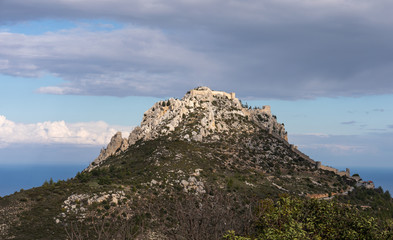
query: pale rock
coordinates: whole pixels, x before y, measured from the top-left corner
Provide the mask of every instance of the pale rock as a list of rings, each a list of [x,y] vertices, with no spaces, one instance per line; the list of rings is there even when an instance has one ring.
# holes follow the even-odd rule
[[[194,176],[198,176],[200,175],[200,171],[202,171],[202,169],[196,169],[194,173],[187,179],[189,180],[183,180],[182,179],[181,184],[183,187],[185,192],[195,191],[196,194],[202,194],[206,193],[205,186],[204,188],[204,184],[202,181],[198,181],[196,177]]]
[[[139,138],[142,133],[142,129],[138,126],[137,128],[136,126],[130,134],[128,140],[128,144],[131,145],[135,144],[135,143]]]
[[[189,184],[189,182],[185,180],[183,180],[182,179],[181,184],[185,189]]]
[[[112,201],[111,202],[117,205],[118,203],[118,198],[116,197],[112,197]]]
[[[243,108],[238,98],[236,98],[234,93],[229,93],[217,91],[213,91],[207,87],[199,87],[186,93],[182,99],[170,99],[166,101],[160,101],[156,103],[144,113],[143,119],[140,126],[134,128],[127,139],[123,139],[120,132],[115,134],[108,145],[85,171],[89,171],[102,164],[103,161],[112,155],[125,151],[129,146],[133,145],[139,140],[151,140],[163,135],[167,135],[173,132],[183,121],[187,121],[190,114],[198,111],[198,114],[203,114],[200,124],[197,128],[199,133],[193,131],[192,136],[186,135],[182,138],[186,140],[203,141],[203,139],[209,139],[218,140],[219,133],[227,133],[234,129],[241,131],[249,131],[239,120],[244,117],[246,117],[260,127],[265,129],[270,133],[280,138],[287,140],[287,134],[283,124],[278,123],[274,115],[271,114],[270,106],[265,106],[261,109],[253,109]],[[228,125],[227,120],[236,121],[232,124]],[[205,138],[211,134],[212,138]]]
[[[154,185],[158,183],[157,181],[153,179],[152,181],[151,179],[151,184]]]
[[[169,130],[170,131],[174,131],[175,129],[175,128],[172,124],[168,124],[167,126]]]
[[[212,140],[216,141],[220,140],[220,137],[217,135],[213,135],[212,138]]]
[[[196,176],[200,176],[200,172],[204,170],[202,169],[195,169],[194,173],[191,175]]]
[[[198,142],[202,142],[203,138],[204,137],[200,134],[196,135],[192,137],[193,140]]]
[[[210,108],[209,107],[209,106],[208,102],[204,102],[201,104],[201,108],[206,109]]]
[[[190,139],[190,138],[189,134],[187,134],[183,137],[184,139],[189,141]]]
[[[117,132],[111,139],[109,144],[108,144],[107,148],[101,150],[100,155],[90,164],[88,168],[83,171],[90,171],[95,168],[99,166],[104,160],[111,156],[121,152],[125,150],[129,147],[128,141],[127,140],[122,138],[122,136],[121,132]]]
[[[205,116],[201,121],[201,123],[202,127],[206,127],[208,124],[208,120]]]
[[[190,184],[191,185],[196,185],[194,184],[198,181],[197,180],[195,177],[191,176],[192,177],[189,177],[188,181]]]
[[[196,185],[196,189],[195,189],[197,193],[202,194],[206,193],[206,191],[205,191],[203,182],[197,182]]]
[[[207,130],[203,128],[201,128],[199,134],[200,135],[203,137],[207,136],[208,134],[208,130]]]

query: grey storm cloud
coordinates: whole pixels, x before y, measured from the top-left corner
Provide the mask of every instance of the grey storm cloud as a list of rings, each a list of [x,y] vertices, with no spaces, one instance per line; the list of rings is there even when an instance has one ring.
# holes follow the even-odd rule
[[[393,2],[385,0],[378,1],[354,0],[345,1],[335,0],[307,1],[265,0],[224,1],[220,0],[183,1],[177,0],[167,1],[151,0],[127,1],[123,0],[109,1],[96,1],[2,0],[0,4],[0,23],[7,25],[29,20],[52,19],[80,20],[89,19],[107,19],[123,23],[125,28],[108,31],[91,31],[87,29],[75,29],[30,36],[6,32],[0,33],[0,73],[32,77],[45,73],[50,73],[63,79],[65,84],[40,88],[39,92],[64,94],[117,95],[181,96],[185,91],[198,85],[207,85],[212,88],[229,91],[236,91],[241,97],[287,99],[384,94],[393,93],[393,82],[390,78],[393,74],[393,34],[392,17]]]
[[[129,95],[165,95],[168,87],[179,87],[184,85],[183,76],[190,80],[207,77],[206,73],[215,73],[215,63],[205,57],[203,53],[195,52],[169,41],[160,31],[136,28],[127,28],[109,32],[90,32],[82,29],[66,31],[59,33],[48,33],[41,35],[28,36],[20,34],[0,33],[0,59],[0,71],[6,74],[25,77],[37,77],[48,72],[55,74],[67,81],[63,85],[43,87],[37,90],[42,93],[61,94],[108,95],[124,96]],[[207,72],[199,72],[203,68]]]

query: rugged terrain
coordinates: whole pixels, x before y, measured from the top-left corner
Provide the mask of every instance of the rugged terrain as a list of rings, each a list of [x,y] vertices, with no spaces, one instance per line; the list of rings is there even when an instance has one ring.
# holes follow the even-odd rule
[[[117,132],[108,145],[88,167],[69,181],[49,182],[40,187],[22,191],[0,199],[0,238],[9,239],[213,239],[220,239],[229,229],[245,235],[254,234],[255,210],[259,200],[267,198],[276,199],[283,194],[309,198],[322,198],[329,199],[336,195],[344,199],[358,190],[362,182],[359,176],[350,176],[349,171],[341,172],[314,161],[288,143],[284,124],[279,123],[268,106],[252,109],[243,105],[234,93],[213,91],[203,86],[190,91],[181,99],[172,99],[158,102],[145,113],[141,125],[135,128],[126,139]],[[378,210],[371,199],[357,201],[355,207],[367,203],[367,209]],[[378,209],[387,213],[387,217],[391,217],[392,203],[385,209]]]

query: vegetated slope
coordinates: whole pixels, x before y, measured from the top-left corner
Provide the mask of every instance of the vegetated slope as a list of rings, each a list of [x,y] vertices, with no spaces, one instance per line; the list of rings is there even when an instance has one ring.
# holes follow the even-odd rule
[[[348,176],[317,168],[316,163],[301,154],[287,143],[284,125],[277,122],[276,117],[270,113],[270,108],[248,109],[232,94],[212,91],[207,88],[198,88],[188,92],[182,100],[174,99],[159,102],[146,112],[140,127],[136,128],[126,140],[119,133],[114,136],[108,146],[90,166],[72,180],[46,183],[41,187],[23,191],[0,199],[0,233],[2,238],[29,239],[219,239],[229,230],[235,230],[237,234],[250,235],[256,233],[256,210],[260,199],[268,198],[277,199],[281,193],[302,197],[314,194],[329,194],[342,193],[353,189],[356,181]],[[388,206],[392,201],[385,199]],[[359,205],[366,201],[359,200]]]

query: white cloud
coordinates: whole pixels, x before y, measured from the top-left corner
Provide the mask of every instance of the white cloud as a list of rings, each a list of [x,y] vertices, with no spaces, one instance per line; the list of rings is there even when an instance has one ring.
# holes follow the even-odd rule
[[[51,144],[55,143],[70,144],[105,145],[109,142],[111,137],[118,131],[122,132],[124,137],[128,137],[129,132],[132,130],[131,127],[121,126],[111,126],[106,123],[101,121],[97,122],[67,123],[65,121],[43,122],[28,124],[16,123],[7,119],[3,116],[0,115],[0,147],[6,147],[10,145],[32,143],[30,144],[35,144],[39,143],[44,144]]]
[[[367,137],[359,135],[337,135],[318,133],[310,133],[306,134],[295,134],[290,137],[302,149],[306,151],[310,150],[315,151],[329,151],[330,153],[338,155],[359,154],[367,152],[368,153],[375,150],[375,146],[369,142],[367,142]]]
[[[300,145],[299,147],[305,150],[309,149],[318,150],[325,149],[335,154],[341,154],[345,153],[345,154],[366,152],[369,150],[367,146],[352,145],[338,144],[309,144],[305,145]]]
[[[36,91],[39,93],[51,94],[60,95],[72,94],[76,94],[80,93],[80,89],[68,87],[48,86],[50,87],[41,87]]]
[[[298,145],[300,150],[315,160],[333,166],[351,167],[368,166],[392,166],[393,148],[392,140],[393,134],[386,132],[384,133],[371,133],[360,135],[309,135],[297,134],[291,136],[292,142],[296,145]]]
[[[323,133],[304,133],[306,134],[302,134],[302,136],[313,136],[317,137],[326,138],[330,136],[329,134]],[[297,134],[298,136],[300,135],[298,134]]]

